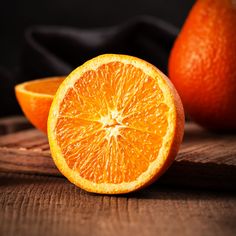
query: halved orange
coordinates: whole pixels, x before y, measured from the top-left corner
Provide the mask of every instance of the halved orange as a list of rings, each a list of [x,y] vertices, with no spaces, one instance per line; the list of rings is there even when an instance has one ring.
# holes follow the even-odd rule
[[[55,94],[59,86],[66,77],[51,77],[47,78],[41,79],[25,82],[16,86],[15,87],[15,91],[17,99],[21,108],[25,115],[32,124],[37,128],[45,133],[47,132],[47,122],[49,110]]]
[[[153,182],[168,168],[173,161],[178,151],[182,139],[184,127],[184,115],[181,101],[176,91],[168,78],[155,67],[143,60],[130,56],[123,55],[105,54],[97,57],[87,62],[73,71],[60,86],[54,98],[50,111],[48,121],[48,136],[52,156],[56,165],[63,175],[76,185],[90,192],[109,194],[117,194],[130,192],[141,188]]]

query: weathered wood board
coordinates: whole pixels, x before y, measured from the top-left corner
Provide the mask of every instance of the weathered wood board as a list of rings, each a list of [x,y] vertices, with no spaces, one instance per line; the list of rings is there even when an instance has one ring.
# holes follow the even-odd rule
[[[188,123],[185,128],[185,135],[184,140],[176,160],[163,177],[157,182],[161,184],[186,187],[232,190],[236,190],[236,135],[214,134],[206,131],[194,124]],[[51,158],[48,142],[45,135],[34,129],[28,129],[16,133],[0,136],[0,171],[35,174],[52,175],[60,176],[60,175]]]

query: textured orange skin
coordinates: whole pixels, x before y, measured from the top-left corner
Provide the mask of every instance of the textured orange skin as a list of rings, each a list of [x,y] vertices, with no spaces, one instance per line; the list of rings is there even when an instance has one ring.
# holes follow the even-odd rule
[[[28,94],[22,93],[18,91],[16,91],[16,96],[19,103],[25,115],[30,122],[38,129],[47,134],[47,122],[49,111],[53,99],[53,95],[50,99],[50,97],[44,97],[32,96]]]
[[[179,93],[183,103],[185,110],[190,117],[198,123],[209,129],[218,130],[236,130],[236,0],[198,0],[193,7],[175,43],[170,56],[169,63],[169,76]]]
[[[56,91],[58,87],[65,77],[64,76],[60,77],[52,77],[44,78],[32,81],[29,81],[15,86],[15,92],[17,100],[23,112],[29,121],[38,129],[47,134],[47,121],[50,107],[54,97]],[[37,83],[37,85],[34,84]]]

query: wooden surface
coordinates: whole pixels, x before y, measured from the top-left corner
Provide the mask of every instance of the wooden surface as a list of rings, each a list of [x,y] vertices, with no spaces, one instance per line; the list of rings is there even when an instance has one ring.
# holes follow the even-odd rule
[[[69,183],[66,179],[59,176],[50,159],[46,137],[34,130],[25,131],[15,134],[0,137],[0,168],[0,236],[51,235],[83,235],[87,236],[98,235],[107,236],[153,235],[167,236],[171,235],[182,236],[236,236],[236,194],[233,190],[235,186],[235,135],[214,135],[203,131],[196,126],[191,125],[186,128],[185,140],[182,146],[176,162],[161,179],[151,186],[139,192],[118,196],[109,196],[90,194]],[[194,179],[198,180],[199,176],[203,176],[200,182],[190,184]],[[224,187],[216,187],[216,181],[219,186],[224,185]],[[224,184],[226,179],[231,184]],[[181,169],[184,173],[180,179]],[[37,159],[36,164],[32,161]],[[231,175],[234,181],[230,180]],[[42,161],[41,165],[38,160]],[[213,175],[216,170],[217,174]]]
[[[160,180],[159,182],[165,184],[165,185],[180,186],[225,190],[236,190],[236,135],[218,135],[207,132],[196,125],[192,124],[186,124],[184,140],[176,160],[167,172]],[[60,175],[51,158],[47,138],[44,134],[34,129],[30,129],[0,137],[0,171],[36,174],[54,175],[56,176]]]
[[[0,135],[7,134],[7,133],[11,133],[26,129],[31,128],[32,128],[32,125],[28,123],[25,117],[21,116],[11,116],[13,117],[1,118],[0,121]]]
[[[0,188],[0,236],[6,236],[16,235],[19,236],[31,235],[30,236],[78,235],[91,236],[95,235],[108,236],[128,236],[132,235],[143,236],[154,236],[158,235],[165,236],[235,236],[236,232],[236,213],[235,209],[236,203],[236,197],[234,193],[214,192],[160,187],[157,183],[144,190],[134,194],[119,196],[105,196],[86,193],[73,185],[68,183],[64,178],[16,174],[0,174],[0,179],[1,183]]]

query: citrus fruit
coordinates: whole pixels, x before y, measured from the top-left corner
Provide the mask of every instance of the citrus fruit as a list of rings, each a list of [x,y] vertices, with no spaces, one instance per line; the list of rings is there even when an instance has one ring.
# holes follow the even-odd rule
[[[52,77],[30,81],[15,86],[15,91],[17,99],[25,115],[32,124],[37,128],[45,133],[47,132],[47,120],[49,111],[52,101],[57,89],[65,77]]]
[[[97,57],[87,62],[73,71],[60,86],[55,96],[49,113],[48,124],[48,137],[52,156],[56,165],[63,175],[76,185],[90,192],[109,194],[117,194],[130,192],[141,188],[149,184],[159,177],[169,166],[175,158],[182,139],[184,127],[184,115],[181,101],[175,89],[165,75],[152,65],[140,59],[131,56],[123,55],[106,54]]]
[[[171,80],[179,93],[186,111],[191,118],[206,128],[216,130],[236,130],[236,71],[235,67],[236,63],[236,2],[232,0],[198,0],[193,7],[172,49],[169,61],[169,75]]]

